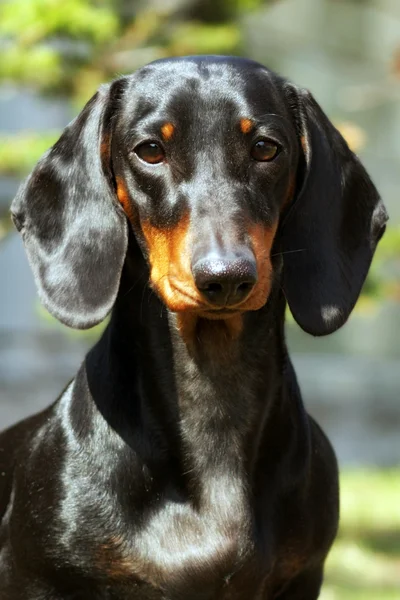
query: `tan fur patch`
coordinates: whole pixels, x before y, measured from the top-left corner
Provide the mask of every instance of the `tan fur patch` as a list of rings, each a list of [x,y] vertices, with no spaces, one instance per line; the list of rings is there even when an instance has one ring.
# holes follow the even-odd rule
[[[161,128],[161,131],[163,138],[165,141],[169,141],[172,137],[174,133],[175,129],[174,125],[172,123],[168,122],[169,123],[165,123]]]
[[[132,205],[129,194],[124,181],[120,176],[116,176],[117,187],[117,191],[116,191],[118,199],[124,210],[124,211],[131,222],[133,222],[134,217],[133,212]]]
[[[153,566],[144,561],[129,549],[125,539],[120,535],[111,536],[103,543],[98,546],[95,552],[95,563],[97,568],[104,574],[114,580],[124,581],[128,582],[135,578],[143,579],[154,585],[159,585],[159,575]]]
[[[248,228],[252,248],[257,262],[258,281],[248,298],[244,302],[225,310],[216,310],[197,290],[191,270],[190,235],[190,225],[189,216],[185,214],[174,228],[159,228],[148,222],[142,222],[141,226],[149,252],[150,278],[153,286],[169,310],[178,313],[177,320],[178,331],[188,347],[193,349],[197,340],[216,357],[228,354],[225,349],[239,338],[243,325],[243,311],[258,310],[266,303],[270,292],[272,276],[270,253],[278,223],[270,227],[259,225],[253,225]]]
[[[121,536],[111,536],[108,541],[99,545],[96,552],[96,565],[110,577],[118,579],[131,576],[135,569],[136,565],[134,565],[124,557],[122,549],[124,545],[124,542]]]
[[[185,215],[174,228],[157,228],[149,222],[142,222],[141,226],[148,247],[151,272],[150,276],[152,284],[170,310],[177,312],[199,309],[208,306],[200,295],[196,288],[191,271],[191,257],[189,247],[189,216]]]
[[[252,248],[256,259],[258,280],[252,292],[246,301],[240,305],[240,310],[259,310],[266,302],[270,292],[272,281],[272,268],[270,255],[272,246],[278,225],[277,220],[270,228],[260,224],[249,226],[248,231],[251,241]]]
[[[246,134],[250,132],[253,127],[253,123],[251,119],[246,118],[242,118],[240,121],[240,128],[242,132],[242,133]]]

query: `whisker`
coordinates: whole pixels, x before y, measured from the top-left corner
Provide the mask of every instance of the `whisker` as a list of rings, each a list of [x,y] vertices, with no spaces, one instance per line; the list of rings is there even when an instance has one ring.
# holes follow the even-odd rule
[[[144,276],[144,273],[142,273],[134,282],[131,287],[127,290],[123,296],[124,299],[134,288],[140,281]]]
[[[302,248],[304,249],[299,249],[287,251],[277,252],[278,253],[271,254],[271,258],[276,256],[288,254],[301,252],[306,251],[306,248]]]
[[[141,300],[140,309],[140,323],[143,324],[143,306],[144,296],[148,288],[148,286],[144,286],[143,288]]]
[[[158,280],[153,282],[153,286],[157,286],[160,281],[165,278],[168,277],[168,273],[166,274],[165,274],[161,276],[160,276]]]
[[[275,113],[267,112],[269,113],[264,113],[260,115],[257,115],[256,121],[257,119],[261,119],[269,116],[277,117],[287,122],[288,122],[288,118],[283,115],[282,115]]]

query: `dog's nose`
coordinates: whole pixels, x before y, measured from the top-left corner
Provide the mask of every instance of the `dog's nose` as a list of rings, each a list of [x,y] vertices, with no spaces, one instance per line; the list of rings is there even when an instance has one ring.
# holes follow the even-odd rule
[[[214,257],[208,257],[198,260],[192,267],[192,271],[197,288],[206,299],[215,306],[231,306],[244,301],[250,293],[254,286],[257,280],[257,270],[255,261],[248,258],[239,258],[229,259]]]

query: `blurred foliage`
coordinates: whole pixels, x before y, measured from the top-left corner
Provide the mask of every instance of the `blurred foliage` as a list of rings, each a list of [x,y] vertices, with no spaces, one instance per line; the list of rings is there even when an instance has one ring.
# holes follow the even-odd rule
[[[363,294],[365,298],[380,299],[386,298],[400,303],[400,226],[388,228],[380,242],[366,282],[363,289]],[[361,307],[369,307],[365,302]]]
[[[242,12],[257,8],[267,0],[151,0],[134,2],[126,0],[63,0],[4,0],[0,5],[0,37],[2,41],[2,60],[0,66],[0,79],[32,85],[44,92],[69,94],[81,104],[92,94],[95,87],[121,73],[131,72],[150,60],[172,55],[195,53],[236,53],[241,51],[241,36],[237,18]]]
[[[234,54],[243,52],[239,16],[272,0],[65,0],[4,0],[0,4],[0,41],[2,48],[2,60],[0,64],[0,81],[30,87],[43,94],[61,95],[70,99],[77,111],[100,84],[119,75],[133,71],[149,61],[168,56],[199,53]],[[389,228],[378,249],[370,275],[364,288],[359,308],[370,309],[372,300],[386,297],[400,301],[400,228]],[[13,136],[0,136],[0,173],[18,177],[27,173],[38,158],[56,139],[59,132],[38,133],[26,130]],[[338,123],[337,125],[355,152],[365,145],[365,133],[353,123]],[[0,215],[0,239],[9,229],[8,216]]]
[[[55,143],[61,132],[48,132],[44,133],[24,132],[23,131],[11,136],[5,136],[0,134],[0,173],[13,176],[17,176],[26,175],[44,152]]]
[[[341,473],[341,519],[339,535],[327,560],[325,582],[320,600],[394,600],[400,598],[400,474],[399,470],[380,471],[376,470],[355,470]]]
[[[105,47],[119,32],[118,17],[106,2],[104,6],[84,0],[68,0],[61,2],[57,0],[7,0],[0,6],[0,35],[2,39],[3,53],[0,69],[0,78],[34,85],[46,90],[66,89],[70,90],[73,85],[73,74],[88,61],[93,60],[95,51]],[[84,40],[84,47],[79,47],[80,53],[74,50],[72,41]]]

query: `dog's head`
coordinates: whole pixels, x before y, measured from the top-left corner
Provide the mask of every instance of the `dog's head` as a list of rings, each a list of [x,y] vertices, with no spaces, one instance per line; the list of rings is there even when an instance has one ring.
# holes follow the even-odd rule
[[[84,329],[101,321],[111,309],[117,295],[131,227],[149,266],[151,284],[169,310],[222,319],[262,307],[268,299],[273,273],[271,257],[272,244],[283,260],[282,286],[294,317],[304,330],[318,336],[332,332],[346,321],[356,301],[388,216],[377,192],[360,162],[308,92],[300,89],[252,61],[235,58],[202,56],[159,61],[101,88],[40,161],[13,201],[12,212],[17,228],[21,230],[43,303],[57,318],[68,325]]]

